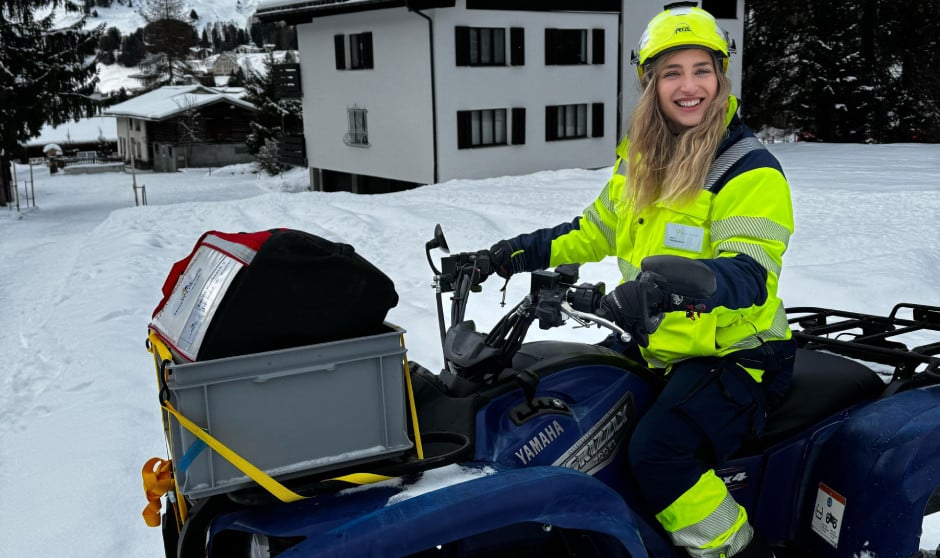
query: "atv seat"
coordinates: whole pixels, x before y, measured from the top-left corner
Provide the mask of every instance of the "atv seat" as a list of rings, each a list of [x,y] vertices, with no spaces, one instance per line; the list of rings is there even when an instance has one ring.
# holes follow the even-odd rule
[[[790,389],[783,401],[769,412],[763,437],[755,444],[749,444],[745,451],[765,448],[838,412],[860,402],[877,398],[884,390],[887,384],[873,370],[858,362],[834,354],[797,348],[793,378]]]

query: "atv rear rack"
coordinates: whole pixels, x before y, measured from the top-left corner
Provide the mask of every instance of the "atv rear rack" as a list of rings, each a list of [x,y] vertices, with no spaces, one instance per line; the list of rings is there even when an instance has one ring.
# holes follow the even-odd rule
[[[852,358],[894,367],[892,380],[909,380],[922,373],[933,383],[940,382],[940,344],[940,307],[907,303],[898,303],[886,317],[818,307],[791,307],[786,310],[793,334],[800,347],[812,350],[824,350]],[[899,335],[934,332],[932,342],[911,347],[895,338]],[[910,312],[911,318],[900,317],[901,311]]]

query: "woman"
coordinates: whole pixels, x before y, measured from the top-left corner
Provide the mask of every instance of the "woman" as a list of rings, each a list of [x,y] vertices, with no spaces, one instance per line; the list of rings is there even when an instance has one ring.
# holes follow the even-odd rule
[[[667,386],[632,434],[628,459],[646,503],[677,546],[698,557],[767,557],[774,556],[750,525],[745,509],[736,503],[715,471],[747,439],[761,434],[767,408],[782,398],[790,382],[795,347],[777,288],[784,253],[794,226],[788,185],[779,164],[736,116],[737,100],[730,94],[728,38],[710,14],[694,6],[669,7],[650,22],[634,56],[643,93],[632,115],[627,137],[619,144],[614,174],[595,202],[573,221],[496,243],[489,251],[496,272],[507,278],[513,273],[616,256],[625,280],[602,302],[602,309],[636,338],[645,361],[667,373]],[[693,308],[704,313],[686,312],[688,302],[672,295],[664,281],[638,281],[642,259],[661,253],[697,258],[711,269],[717,279],[717,291],[709,299],[694,301]],[[649,311],[666,313],[656,328],[643,318]]]

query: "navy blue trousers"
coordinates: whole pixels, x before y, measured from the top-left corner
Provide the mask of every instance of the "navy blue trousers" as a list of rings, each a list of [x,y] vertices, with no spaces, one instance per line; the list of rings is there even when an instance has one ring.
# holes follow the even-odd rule
[[[642,416],[629,442],[629,463],[641,494],[654,514],[664,510],[697,482],[706,470],[721,466],[747,440],[762,435],[767,409],[782,398],[789,386],[795,353],[795,343],[791,341],[768,342],[757,348],[739,352],[725,358],[713,357],[693,358],[675,365],[662,392],[647,413]],[[765,370],[762,382],[757,382],[742,366]]]

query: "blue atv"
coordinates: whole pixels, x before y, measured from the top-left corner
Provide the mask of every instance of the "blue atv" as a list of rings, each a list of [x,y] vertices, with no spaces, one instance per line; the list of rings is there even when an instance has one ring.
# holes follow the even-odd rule
[[[489,264],[474,253],[449,254],[440,226],[425,248],[434,277],[446,368],[435,374],[412,362],[410,370],[424,456],[419,460],[412,452],[351,468],[386,480],[363,486],[340,480],[340,470],[283,481],[306,499],[284,504],[260,488],[251,487],[187,502],[191,510],[183,523],[170,511],[163,518],[167,557],[410,557],[414,558],[527,557],[680,557],[652,515],[636,498],[635,480],[626,473],[624,451],[634,426],[666,382],[661,375],[605,346],[561,341],[524,342],[530,325],[551,329],[571,322],[607,328],[623,341],[630,336],[596,313],[605,285],[580,283],[574,265],[531,274],[531,291],[488,332],[480,332],[464,317],[468,301]],[[940,510],[940,346],[940,307],[899,303],[886,318],[821,308],[789,308],[789,322],[800,345],[792,387],[786,399],[769,413],[764,436],[749,443],[717,472],[781,558],[909,558],[935,556],[919,545],[924,516]],[[701,296],[709,280],[688,260],[668,257],[649,263],[692,297]],[[444,325],[443,292],[451,295],[450,326]],[[933,339],[912,348],[898,339]],[[443,252],[438,270],[431,255],[434,249]]]

